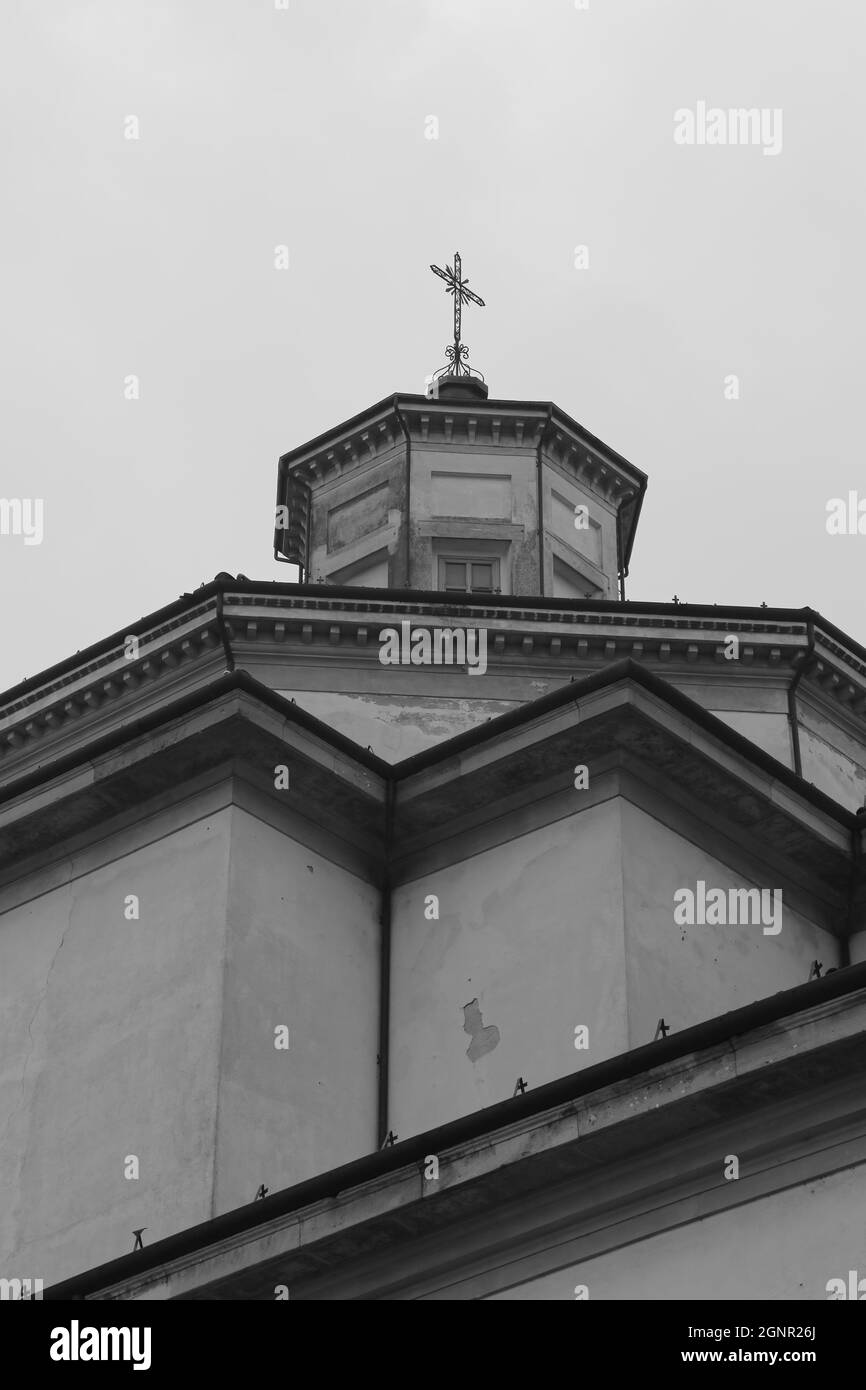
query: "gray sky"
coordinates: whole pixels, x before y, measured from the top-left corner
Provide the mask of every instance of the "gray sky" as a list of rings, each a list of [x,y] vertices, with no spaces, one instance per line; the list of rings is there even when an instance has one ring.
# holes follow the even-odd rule
[[[851,0],[588,0],[421,0],[243,0],[51,0],[7,4],[0,11],[2,82],[3,294],[1,498],[44,498],[43,544],[0,534],[0,690],[42,669],[224,571],[283,581],[296,573],[271,558],[277,455],[397,390],[420,392],[448,342],[450,302],[428,267],[461,252],[470,284],[488,303],[465,314],[464,336],[495,397],[552,400],[650,476],[628,587],[630,599],[811,606],[866,643],[866,535],[827,535],[826,502],[866,488],[862,451],[866,9]],[[782,109],[782,151],[766,156],[759,145],[675,145],[674,111],[708,107]],[[140,377],[140,400],[124,400],[124,378]],[[289,246],[290,269],[274,269],[274,246]],[[740,399],[725,399],[726,376],[738,376]],[[138,117],[140,139],[123,138],[127,116]],[[575,269],[575,246],[589,247],[589,268]],[[439,118],[439,140],[424,138],[428,115]]]

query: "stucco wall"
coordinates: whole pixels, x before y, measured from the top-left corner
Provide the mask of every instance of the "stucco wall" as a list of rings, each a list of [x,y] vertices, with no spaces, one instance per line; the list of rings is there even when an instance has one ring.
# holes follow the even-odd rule
[[[324,483],[315,489],[312,508],[309,571],[317,582],[362,562],[364,558],[384,550],[387,556],[389,572],[383,583],[398,586],[407,584],[402,560],[405,501],[405,448],[398,448],[348,476]]]
[[[389,762],[398,762],[422,750],[451,738],[513,708],[515,702],[482,698],[389,697],[383,694],[343,694],[307,691],[281,692],[287,698],[295,698],[298,705],[363,748],[370,746],[375,754]]]
[[[564,592],[556,577],[555,557],[574,569],[578,577],[577,589],[580,594],[611,598],[616,598],[618,567],[615,509],[588,487],[571,479],[545,458],[542,479],[545,543],[545,594]],[[574,527],[575,506],[580,504],[587,508],[586,526]]]
[[[378,891],[343,868],[235,806],[233,813],[225,990],[221,1037],[218,1144],[215,1179],[215,1211],[226,1211],[252,1200],[261,1182],[274,1192],[376,1149],[377,1044],[380,907]],[[274,1029],[283,1024],[289,1030],[289,1050],[276,1050]]]
[[[866,746],[839,723],[835,723],[822,712],[804,703],[800,711],[800,740],[803,776],[848,809],[855,811],[866,802]]]
[[[533,1086],[654,1039],[659,1018],[677,1031],[807,981],[812,960],[819,958],[825,969],[839,963],[838,941],[794,909],[782,886],[782,927],[778,935],[765,935],[762,924],[676,925],[674,891],[704,881],[708,888],[780,888],[773,878],[749,878],[624,799],[617,798],[475,855],[401,886],[395,891],[393,922],[391,1124],[404,1137],[510,1096],[519,1075]],[[464,1007],[477,997],[481,1017],[476,1026],[499,1031],[495,1048],[471,1060]],[[589,1048],[575,1050],[575,1026],[589,1027]],[[424,917],[429,895],[439,898],[439,921]]]
[[[849,944],[850,956],[850,964],[858,964],[866,959],[866,930],[862,930],[852,934]]]
[[[287,664],[284,675],[278,667],[252,668],[255,675],[342,733],[389,761],[397,761],[564,685],[575,670],[571,665],[554,675],[546,673],[533,679],[526,669],[513,673],[497,668],[492,646],[493,631],[488,628],[487,644],[488,670],[481,677],[456,669],[380,666],[363,668],[322,666],[320,682],[339,689],[311,689],[317,678],[305,669],[305,689],[300,685],[298,668]],[[672,673],[671,684],[785,766],[794,767],[790,727],[786,708],[784,690],[747,683],[734,685],[725,671],[718,687],[708,680],[686,680]],[[866,801],[866,754],[841,728],[808,712],[799,729],[804,778],[852,810]],[[448,694],[435,694],[447,684]],[[414,626],[428,627],[426,620]]]
[[[132,1250],[134,1229],[145,1227],[146,1245],[252,1200],[261,1182],[273,1191],[372,1151],[376,1143],[379,894],[372,886],[235,805],[201,816],[192,803],[141,822],[49,870],[0,890],[0,1275],[57,1281]],[[131,893],[139,897],[140,920],[124,920],[124,903]],[[123,1177],[128,1154],[139,1159],[139,1180]],[[289,1028],[289,1049],[276,1050],[274,1028]]]
[[[866,1167],[861,1165],[782,1191],[612,1251],[489,1296],[489,1300],[575,1301],[575,1286],[585,1285],[592,1300],[827,1300],[826,1282],[837,1277],[847,1281],[851,1268],[866,1276],[866,1257],[861,1224],[852,1220],[852,1213],[861,1209],[866,1185]],[[685,1340],[681,1350],[717,1348],[725,1342]],[[763,1321],[787,1325],[797,1321],[780,1313]],[[754,1349],[772,1349],[773,1341],[755,1339]],[[816,1343],[803,1340],[802,1347],[814,1349]]]
[[[763,878],[748,878],[633,804],[624,803],[622,814],[623,869],[629,1012],[629,1047],[652,1042],[660,1016],[677,1031],[807,981],[812,960],[819,958],[826,968],[840,964],[838,941],[792,908],[782,888],[782,928],[778,935],[765,935],[761,925],[676,925],[674,895],[681,887],[695,891],[699,878],[710,888],[781,888],[769,870]]]
[[[789,768],[794,766],[789,723],[786,714],[747,709],[737,710],[714,708],[711,696],[706,706],[713,714],[765,752]],[[744,698],[754,698],[752,691],[744,690]],[[686,689],[687,694],[693,693]]]
[[[519,1076],[533,1087],[622,1051],[627,1047],[623,954],[619,803],[612,800],[396,888],[393,902],[390,1114],[392,1126],[402,1139],[511,1096]],[[464,1031],[464,1007],[477,998],[484,1028],[498,1028],[499,1043],[475,1061],[466,1056],[473,1038]],[[575,1026],[588,1026],[590,1050],[575,1050]],[[439,895],[439,921],[425,919],[426,896]]]
[[[470,677],[449,674],[449,678],[465,681],[466,697],[413,695],[390,696],[384,692],[343,692],[279,689],[284,698],[294,698],[302,707],[363,747],[370,745],[376,754],[393,763],[460,733],[565,683],[565,677],[537,683],[538,689],[497,676]],[[684,693],[709,707],[710,712],[789,768],[793,767],[788,716],[759,710],[712,708],[710,691],[685,689]],[[845,804],[850,806],[854,783],[839,771],[825,786],[810,774],[806,776]],[[424,686],[424,668],[410,668],[419,688]],[[497,692],[513,694],[513,699],[494,698],[485,693],[495,685]],[[828,765],[842,768],[842,759],[838,757]],[[866,772],[861,797],[858,806],[866,796]],[[442,680],[439,670],[430,679]]]
[[[210,1217],[230,815],[223,809],[177,829],[157,820],[150,825],[151,843],[142,844],[135,828],[113,837],[99,852],[102,863],[93,865],[93,850],[71,856],[65,867],[66,881],[45,893],[43,874],[0,892],[0,1273],[52,1282],[132,1250],[134,1228],[146,1227],[147,1244]],[[139,896],[140,920],[124,919],[125,898]],[[124,1178],[125,1156],[138,1156],[140,1180]]]
[[[539,592],[536,469],[534,453],[492,448],[484,451],[456,447],[430,447],[416,442],[412,449],[410,506],[411,588],[439,589],[439,580],[433,557],[437,541],[465,537],[467,551],[471,554],[473,537],[508,542],[508,553],[500,574],[502,592],[531,594]],[[493,493],[493,479],[502,479],[502,498],[493,506],[496,516],[481,517],[473,494]]]

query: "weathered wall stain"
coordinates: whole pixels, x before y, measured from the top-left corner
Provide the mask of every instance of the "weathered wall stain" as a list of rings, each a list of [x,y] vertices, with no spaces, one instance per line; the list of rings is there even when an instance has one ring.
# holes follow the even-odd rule
[[[466,1054],[473,1063],[494,1049],[500,1041],[499,1029],[494,1025],[484,1026],[477,998],[464,1006],[464,1031],[471,1035],[472,1041],[467,1049]]]

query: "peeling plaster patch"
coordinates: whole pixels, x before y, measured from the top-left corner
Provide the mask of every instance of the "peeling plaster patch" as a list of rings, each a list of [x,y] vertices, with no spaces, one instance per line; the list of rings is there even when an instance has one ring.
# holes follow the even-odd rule
[[[295,692],[280,690],[280,695],[297,697],[297,704],[361,745],[371,744],[376,753],[387,760],[398,760],[455,736],[484,722],[485,717],[493,718],[520,706],[522,701],[496,699],[447,697],[420,697],[410,696],[397,700],[385,693],[327,693],[319,691]]]
[[[464,1006],[464,1026],[463,1031],[470,1035],[472,1039],[468,1048],[466,1054],[473,1063],[494,1049],[500,1041],[500,1031],[495,1025],[484,1026],[477,998]]]
[[[490,711],[490,718],[519,707],[520,702],[488,699],[476,699],[470,700],[453,698],[436,704],[406,703],[391,713],[392,722],[416,727],[432,736],[445,738],[453,735],[455,727],[470,728],[480,723],[483,711]]]

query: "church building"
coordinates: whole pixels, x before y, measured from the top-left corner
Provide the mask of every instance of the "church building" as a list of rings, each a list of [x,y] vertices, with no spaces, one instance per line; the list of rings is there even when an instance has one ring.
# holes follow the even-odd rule
[[[454,298],[454,344],[425,394],[393,394],[279,458],[273,552],[300,575],[284,582],[224,574],[0,696],[0,1277],[43,1281],[45,1298],[289,1300],[823,1299],[850,1296],[849,1271],[866,1271],[861,1219],[866,1191],[866,817],[866,649],[813,611],[628,600],[625,591],[647,477],[553,402],[495,399],[467,362],[458,312],[473,296],[456,261],[440,274]]]

